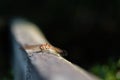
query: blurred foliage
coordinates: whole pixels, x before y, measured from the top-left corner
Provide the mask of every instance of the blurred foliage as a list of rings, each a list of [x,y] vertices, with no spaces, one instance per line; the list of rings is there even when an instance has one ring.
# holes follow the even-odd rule
[[[98,76],[104,80],[120,80],[120,58],[118,61],[110,60],[109,60],[107,64],[100,64],[102,65],[98,64],[94,65],[91,69],[91,72]]]
[[[4,80],[14,80],[13,77],[13,72],[14,71],[10,70],[7,75],[6,75],[1,79]]]

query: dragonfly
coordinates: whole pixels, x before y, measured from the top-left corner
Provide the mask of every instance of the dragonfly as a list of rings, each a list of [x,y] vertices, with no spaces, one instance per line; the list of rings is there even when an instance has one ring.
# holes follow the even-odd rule
[[[62,55],[60,56],[66,55],[67,52],[66,51],[59,48],[51,45],[52,44],[46,43],[45,44],[37,45],[24,45],[23,48],[28,52],[34,53],[38,53],[46,51],[52,52],[57,54],[58,55]]]

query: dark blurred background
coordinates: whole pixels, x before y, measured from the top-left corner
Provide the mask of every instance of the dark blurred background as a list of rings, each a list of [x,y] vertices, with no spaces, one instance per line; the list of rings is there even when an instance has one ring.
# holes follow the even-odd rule
[[[49,41],[54,45],[61,48],[66,50],[68,53],[68,55],[63,57],[65,57],[65,58],[73,63],[78,65],[89,71],[93,70],[94,73],[94,71],[93,67],[97,65],[100,65],[103,69],[105,64],[109,69],[108,61],[112,64],[112,63],[116,63],[118,62],[120,63],[119,59],[120,57],[120,38],[119,40],[120,32],[120,2],[119,0],[38,0],[40,1],[34,0],[1,0],[0,3],[0,72],[1,76],[7,75],[7,76],[11,78],[8,73],[11,72],[10,66],[11,46],[11,42],[10,44],[11,37],[7,34],[9,34],[9,31],[10,25],[8,24],[10,19],[14,17],[22,17],[27,19],[38,25],[39,27],[44,33]],[[120,68],[120,64],[113,72],[117,73]],[[115,80],[119,80],[120,78],[118,79],[113,79]]]

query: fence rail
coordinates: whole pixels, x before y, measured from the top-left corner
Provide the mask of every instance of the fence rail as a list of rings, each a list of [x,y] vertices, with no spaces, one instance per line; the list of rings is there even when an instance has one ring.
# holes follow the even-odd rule
[[[81,68],[64,59],[63,57],[59,56],[59,54],[53,48],[50,50],[44,50],[45,47],[43,45],[42,51],[41,48],[38,46],[48,43],[50,44],[49,41],[47,41],[42,32],[38,29],[36,25],[32,23],[22,19],[15,19],[17,20],[13,20],[13,21],[11,24],[11,31],[13,39],[12,41],[14,54],[13,57],[13,65],[15,80],[101,80],[95,76],[94,76]]]

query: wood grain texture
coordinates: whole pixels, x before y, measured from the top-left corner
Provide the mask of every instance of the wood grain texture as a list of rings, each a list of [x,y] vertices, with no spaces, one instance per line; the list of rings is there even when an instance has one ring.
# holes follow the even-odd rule
[[[40,52],[32,52],[32,48],[31,51],[27,51],[24,47],[24,45],[40,45],[45,43],[49,43],[45,38],[41,31],[39,30],[35,24],[31,24],[33,23],[20,19],[16,19],[18,20],[14,20],[11,24],[11,29],[12,35],[14,39],[13,41],[14,59],[14,64],[15,80],[100,80],[100,79],[87,72],[81,68],[64,59],[64,58],[58,55],[57,54],[57,53],[53,51],[53,52],[48,50]]]

